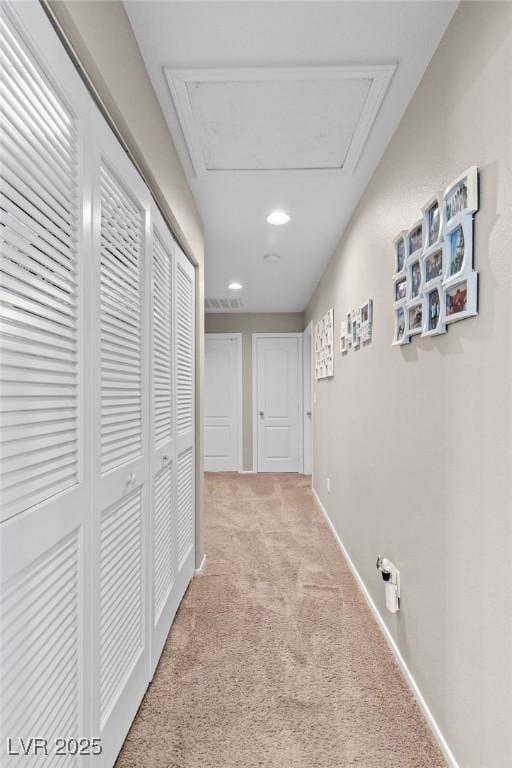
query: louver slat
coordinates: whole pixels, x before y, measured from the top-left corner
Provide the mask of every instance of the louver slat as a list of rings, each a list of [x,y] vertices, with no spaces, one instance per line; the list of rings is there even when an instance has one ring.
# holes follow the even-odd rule
[[[2,361],[0,397],[2,516],[10,517],[78,483],[78,388],[77,293],[76,277],[79,217],[77,192],[78,154],[73,119],[38,65],[31,57],[7,17],[0,18],[0,89],[3,107],[0,122],[0,140],[5,157],[0,170],[0,354]]]
[[[173,556],[173,535],[174,517],[172,483],[172,465],[169,465],[156,476],[154,483],[154,530],[153,553],[154,572],[153,580],[154,620],[156,626],[174,581],[175,567]]]
[[[176,424],[178,434],[182,434],[191,430],[193,425],[193,287],[191,279],[178,264],[176,275],[176,406]]]
[[[177,535],[178,545],[178,560],[180,568],[193,544],[193,471],[192,448],[189,448],[179,455],[177,462],[177,497],[178,519],[178,531]]]
[[[153,394],[154,439],[157,447],[167,440],[171,439],[172,432],[171,369],[171,358],[172,350],[171,341],[172,333],[171,310],[171,294],[172,286],[170,257],[155,232],[153,242]]]
[[[100,586],[101,617],[100,622],[101,712],[102,722],[108,716],[111,706],[117,699],[128,672],[132,667],[143,645],[143,598],[144,588],[142,558],[143,554],[142,523],[142,493],[138,490],[103,513],[101,525],[101,549]]]
[[[101,173],[101,270],[100,300],[101,308],[101,472],[106,472],[142,455],[142,383],[140,362],[142,358],[142,303],[143,215],[108,169],[102,166]]]
[[[81,689],[79,653],[79,612],[80,606],[79,583],[79,539],[75,530],[2,586],[0,622],[1,632],[0,652],[3,706],[0,704],[1,741],[5,746],[7,737],[16,734],[43,734],[49,739],[59,736],[70,737],[78,732]],[[57,765],[56,761],[48,757],[48,765]]]

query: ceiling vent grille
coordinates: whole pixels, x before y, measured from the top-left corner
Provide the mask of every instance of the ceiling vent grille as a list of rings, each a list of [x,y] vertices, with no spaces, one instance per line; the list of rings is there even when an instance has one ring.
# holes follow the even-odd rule
[[[243,304],[241,300],[236,298],[205,298],[205,312],[228,312],[243,311]]]

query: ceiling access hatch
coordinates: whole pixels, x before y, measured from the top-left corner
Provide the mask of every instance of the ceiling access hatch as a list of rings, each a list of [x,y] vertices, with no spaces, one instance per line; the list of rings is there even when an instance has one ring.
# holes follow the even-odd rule
[[[396,67],[392,64],[364,66],[306,67],[293,68],[187,69],[165,68],[165,73],[196,176],[222,172],[246,172],[353,173]]]

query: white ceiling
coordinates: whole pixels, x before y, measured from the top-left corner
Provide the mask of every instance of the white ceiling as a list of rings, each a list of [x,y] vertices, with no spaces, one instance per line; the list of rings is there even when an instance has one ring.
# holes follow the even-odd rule
[[[282,1],[181,2],[125,0],[125,6],[204,222],[206,237],[206,297],[233,298],[227,286],[234,279],[245,287],[235,295],[242,300],[244,311],[300,311],[304,309],[453,14],[458,2],[406,2]],[[273,228],[264,219],[275,208],[286,210],[292,218],[288,225]],[[263,262],[265,252],[282,256],[276,264]]]

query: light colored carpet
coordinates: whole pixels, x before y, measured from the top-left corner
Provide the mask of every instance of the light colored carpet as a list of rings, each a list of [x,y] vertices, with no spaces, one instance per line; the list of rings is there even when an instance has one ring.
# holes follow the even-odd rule
[[[445,764],[379,632],[312,497],[307,478],[295,475],[247,475],[207,474],[206,527],[207,566],[204,575],[193,581],[179,610],[154,679],[146,695],[117,762],[117,768],[401,768],[440,768]]]

